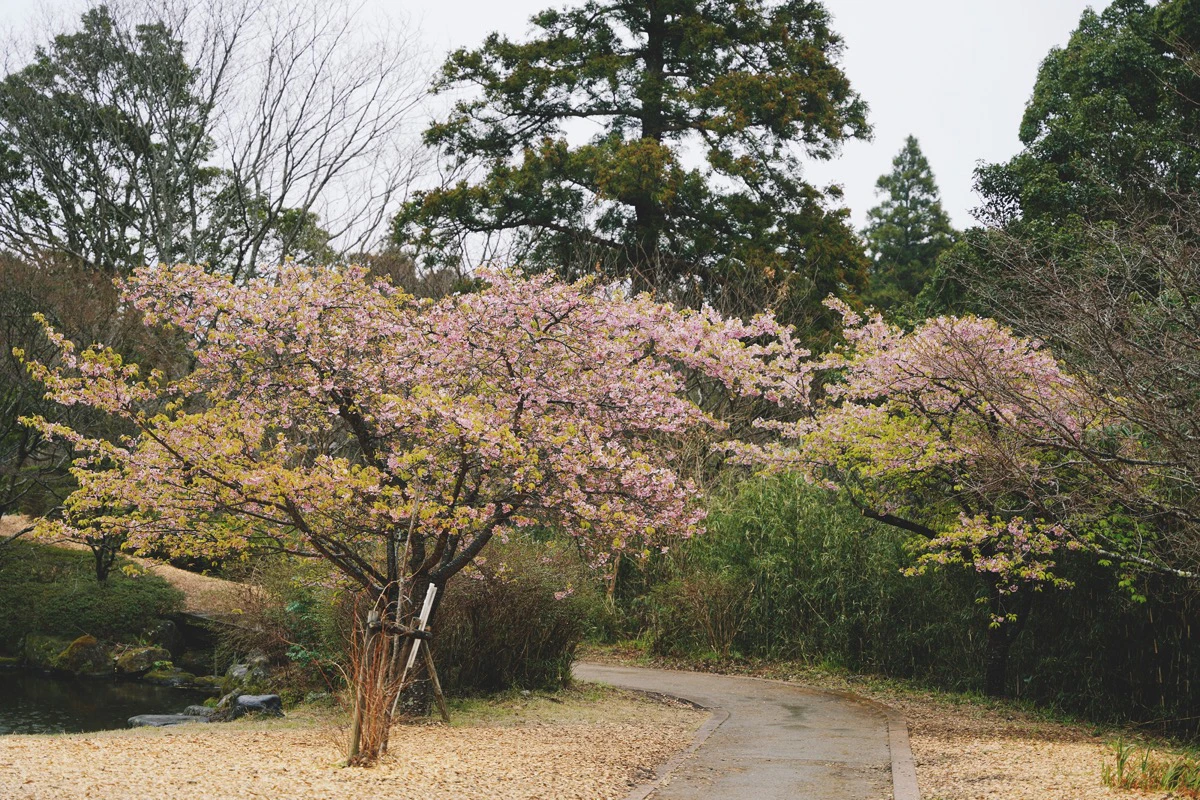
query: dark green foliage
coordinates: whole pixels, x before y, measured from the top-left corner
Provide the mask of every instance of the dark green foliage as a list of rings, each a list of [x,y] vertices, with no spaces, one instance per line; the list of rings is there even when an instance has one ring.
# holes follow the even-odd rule
[[[0,226],[7,244],[20,246],[23,252],[57,252],[100,270],[123,272],[150,259],[168,261],[217,255],[195,252],[176,221],[189,202],[210,202],[221,174],[202,165],[213,149],[206,133],[210,108],[198,94],[197,75],[186,61],[183,44],[163,25],[143,25],[132,31],[123,28],[103,5],[85,12],[78,32],[60,35],[24,69],[10,73],[0,85]]]
[[[0,247],[35,262],[53,258],[107,274],[123,274],[144,263],[205,263],[236,278],[253,276],[259,256],[327,261],[333,257],[327,232],[308,208],[291,208],[266,193],[274,158],[289,159],[289,169],[302,174],[314,168],[312,152],[326,152],[316,144],[272,141],[266,124],[247,135],[264,137],[258,156],[241,162],[234,171],[219,154],[217,136],[238,138],[235,117],[224,113],[219,104],[236,98],[232,59],[237,40],[250,35],[245,19],[213,18],[205,32],[213,41],[189,43],[209,50],[194,63],[180,28],[190,15],[174,16],[169,6],[144,8],[95,6],[82,13],[77,30],[59,34],[34,53],[32,62],[0,79]],[[266,93],[260,99],[286,107],[283,95]],[[235,79],[252,83],[261,76],[238,74]],[[326,117],[330,139],[338,122]],[[273,51],[272,62],[288,54]],[[342,152],[332,158],[353,161]]]
[[[1089,558],[1065,556],[1059,573],[1075,582],[1074,589],[1038,595],[1027,626],[1017,640],[1010,657],[1010,695],[1101,721],[1126,722],[1130,720],[1157,728],[1162,733],[1195,737],[1200,734],[1200,707],[1191,688],[1200,678],[1200,641],[1191,635],[1198,597],[1172,580],[1149,578],[1137,588],[1148,597],[1143,603],[1115,583],[1111,570],[1096,566]]]
[[[864,299],[871,305],[886,311],[894,311],[912,303],[931,276],[940,255],[953,243],[954,231],[942,206],[932,171],[914,136],[908,136],[902,150],[893,160],[893,171],[878,178],[876,185],[877,194],[884,195],[884,202],[868,211],[868,222],[863,232],[871,265],[870,289]]]
[[[570,668],[577,647],[599,602],[577,554],[560,544],[514,540],[496,547],[476,572],[458,574],[450,582],[435,618],[433,652],[445,693],[455,695],[497,691],[515,687],[530,689],[556,689],[570,682]],[[572,590],[571,594],[556,600],[556,592]]]
[[[732,638],[730,655],[785,659],[910,679],[938,688],[980,691],[984,685],[987,609],[975,601],[986,589],[973,573],[958,568],[909,578],[900,572],[913,561],[903,532],[864,520],[852,507],[790,475],[748,480],[716,495],[705,532],[675,555],[673,568],[627,607],[641,612],[655,651],[669,655],[713,658],[712,621],[703,616],[736,618],[741,630]],[[1200,679],[1200,640],[1190,637],[1197,599],[1168,580],[1141,586],[1149,600],[1141,603],[1085,554],[1064,554],[1058,572],[1076,584],[1072,590],[1038,592],[1009,658],[1007,695],[1106,722],[1136,719],[1172,733],[1198,734],[1197,707],[1190,685]],[[745,598],[744,608],[721,601],[733,595]]]
[[[1024,149],[1007,163],[988,166],[978,172],[978,189],[985,199],[984,218],[1002,224],[1018,219],[1060,222],[1075,214],[1089,219],[1103,218],[1116,197],[1138,205],[1160,205],[1166,200],[1164,193],[1194,191],[1200,184],[1200,74],[1196,53],[1200,43],[1200,0],[1171,0],[1153,5],[1145,0],[1117,0],[1100,13],[1087,9],[1066,47],[1053,49],[1044,61],[1019,130]]]
[[[822,4],[809,0],[657,0],[649,3],[591,0],[576,7],[536,14],[532,38],[518,43],[493,33],[479,49],[456,51],[445,64],[437,91],[471,88],[477,95],[457,103],[451,115],[426,131],[426,143],[439,149],[453,177],[483,166],[479,181],[459,180],[416,195],[395,220],[395,239],[432,263],[463,259],[464,243],[476,234],[508,238],[515,261],[531,269],[557,269],[572,275],[600,272],[630,279],[635,290],[651,289],[688,302],[707,300],[726,312],[743,313],[772,306],[787,320],[807,327],[828,318],[819,303],[831,292],[850,296],[864,282],[865,258],[843,210],[830,210],[830,196],[803,181],[800,154],[829,159],[845,139],[867,137],[866,107],[838,66],[842,45]],[[582,143],[574,134],[582,119],[593,136]]]
[[[117,569],[104,584],[96,583],[92,553],[21,541],[12,544],[0,565],[0,651],[15,653],[24,634],[34,632],[73,638],[87,634],[105,640],[139,633],[157,617],[180,610],[184,596],[179,591],[154,574],[128,575]]]
[[[679,600],[689,582],[710,580],[717,573],[749,592],[749,606],[733,649],[745,655],[799,660],[925,680],[958,688],[973,687],[983,657],[980,633],[986,626],[986,614],[974,601],[978,589],[972,576],[960,571],[909,578],[899,571],[911,561],[905,546],[909,535],[864,519],[852,507],[790,475],[742,482],[715,497],[707,523],[707,532],[681,550],[678,576],[660,594],[659,620],[669,619],[674,628],[660,628],[656,647],[669,652],[707,646],[703,631],[678,624],[696,615]]]

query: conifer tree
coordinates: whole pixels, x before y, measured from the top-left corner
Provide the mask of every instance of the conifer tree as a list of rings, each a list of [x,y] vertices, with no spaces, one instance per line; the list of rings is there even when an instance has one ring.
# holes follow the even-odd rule
[[[908,136],[901,151],[893,160],[893,172],[881,176],[876,183],[876,193],[885,195],[883,202],[868,212],[868,223],[863,232],[872,266],[870,288],[866,298],[870,304],[885,310],[895,310],[913,301],[933,272],[938,256],[953,243],[954,231],[942,205],[932,171],[915,137]]]
[[[492,33],[480,48],[451,54],[435,90],[470,92],[426,132],[426,143],[438,150],[449,178],[439,189],[419,193],[395,219],[395,242],[413,249],[426,263],[463,258],[463,241],[503,240],[503,260],[532,270],[555,269],[570,275],[596,271],[629,281],[633,288],[690,303],[708,302],[727,312],[742,314],[768,307],[802,326],[832,321],[819,302],[831,292],[851,296],[865,280],[866,259],[836,195],[803,181],[802,158],[830,159],[844,140],[869,136],[865,106],[838,65],[842,44],[822,3],[805,0],[591,0],[565,10],[549,10],[532,17],[532,37],[520,43]]]

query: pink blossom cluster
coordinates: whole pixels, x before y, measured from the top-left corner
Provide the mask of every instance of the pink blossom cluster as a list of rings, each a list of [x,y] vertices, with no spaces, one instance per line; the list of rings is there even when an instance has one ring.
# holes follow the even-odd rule
[[[63,354],[60,368],[32,367],[58,402],[86,404],[121,418],[137,433],[117,442],[92,440],[43,420],[34,422],[49,433],[70,438],[85,454],[74,470],[81,487],[69,501],[66,524],[120,527],[134,548],[165,547],[187,554],[229,553],[267,537],[294,551],[323,556],[361,586],[383,585],[382,543],[404,538],[410,571],[445,576],[469,564],[491,537],[521,526],[552,525],[572,534],[593,564],[604,565],[618,552],[641,553],[701,530],[703,516],[696,487],[672,469],[668,435],[722,429],[724,423],[701,410],[686,392],[684,369],[701,373],[746,396],[804,395],[796,376],[807,354],[767,315],[748,322],[725,320],[710,310],[679,310],[643,297],[616,297],[587,282],[572,284],[489,271],[485,289],[435,302],[415,299],[357,267],[321,269],[284,266],[272,277],[237,286],[196,266],[141,268],[125,286],[126,299],[142,312],[147,323],[173,331],[187,342],[196,367],[183,377],[145,376],[103,346],[81,350],[51,331]]]
[[[759,422],[779,437],[765,444],[733,446],[741,461],[802,472],[811,482],[844,492],[870,516],[925,534],[917,572],[935,564],[962,563],[998,577],[1002,588],[1059,582],[1053,571],[1058,550],[1090,546],[1092,525],[1107,509],[1088,498],[1088,470],[1113,467],[1088,462],[1089,441],[1109,425],[1108,403],[1062,369],[1040,344],[1017,336],[993,320],[968,316],[928,319],[909,332],[831,298],[828,305],[843,316],[845,345],[808,363],[801,373],[811,384],[789,397],[806,411],[797,420]]]

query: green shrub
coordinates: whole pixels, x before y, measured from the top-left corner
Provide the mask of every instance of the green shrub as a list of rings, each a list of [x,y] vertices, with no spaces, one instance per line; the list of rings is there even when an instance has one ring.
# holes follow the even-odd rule
[[[911,561],[908,534],[864,519],[853,507],[791,475],[749,479],[727,485],[711,497],[706,533],[683,545],[669,558],[669,577],[648,591],[641,601],[656,651],[666,654],[697,654],[727,649],[740,654],[818,663],[932,681],[961,688],[976,687],[986,616],[974,600],[978,587],[972,575],[957,570],[911,578],[900,573]]]
[[[693,657],[720,655],[728,636],[712,633],[741,622],[727,649],[730,654],[799,661],[916,680],[935,687],[972,691],[982,689],[988,618],[976,598],[984,593],[982,580],[960,567],[908,578],[901,571],[913,562],[909,533],[871,522],[838,497],[787,475],[731,482],[711,497],[707,532],[636,574],[622,575],[626,588],[619,605],[638,628],[620,635],[648,634],[658,654]],[[1200,680],[1200,638],[1190,634],[1200,604],[1193,587],[1163,578],[1142,578],[1137,589],[1146,599],[1139,602],[1087,553],[1062,553],[1057,572],[1074,583],[1074,589],[1038,591],[1009,656],[1009,695],[1095,720],[1152,723],[1165,733],[1200,736],[1200,709],[1190,688]],[[740,592],[746,607],[731,603]]]
[[[433,650],[444,690],[451,695],[492,692],[515,687],[530,689],[555,689],[569,682],[574,653],[600,600],[591,577],[586,573],[576,553],[560,543],[513,538],[508,544],[496,543],[478,568],[472,568],[451,579],[435,620]]]
[[[322,561],[290,557],[266,556],[255,560],[238,578],[243,587],[235,625],[218,628],[217,660],[226,663],[253,655],[266,657],[272,664],[285,668],[284,680],[288,683],[309,688],[321,687],[340,682],[340,672],[335,665],[344,661],[347,637],[351,628],[350,610],[343,601],[343,594],[332,586],[329,566]]]
[[[0,564],[0,651],[16,653],[23,635],[31,632],[75,638],[87,634],[106,641],[138,633],[155,618],[180,610],[183,604],[183,594],[157,576],[149,573],[129,575],[117,569],[104,584],[96,582],[91,552],[65,549],[27,541],[11,543],[5,559]]]

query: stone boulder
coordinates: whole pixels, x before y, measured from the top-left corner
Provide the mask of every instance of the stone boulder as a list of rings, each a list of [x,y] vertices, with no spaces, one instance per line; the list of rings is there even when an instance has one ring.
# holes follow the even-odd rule
[[[260,693],[267,688],[267,682],[270,676],[270,667],[267,659],[260,657],[254,657],[243,663],[234,663],[228,669],[222,682],[222,692],[226,694],[243,692],[248,693]]]
[[[285,716],[282,710],[282,702],[280,696],[275,694],[257,695],[242,694],[235,692],[223,696],[219,702],[216,710],[210,719],[214,721],[229,721],[240,718],[249,714],[260,714],[279,717]]]
[[[209,721],[206,717],[186,714],[145,714],[131,717],[127,721],[130,727],[162,727],[192,723],[205,723]]]
[[[30,668],[50,671],[58,668],[58,657],[71,644],[71,640],[58,637],[34,633],[30,633],[25,636],[22,653],[25,665]]]
[[[183,712],[183,715],[208,718],[214,714],[215,709],[204,705],[188,705]]]
[[[149,646],[129,649],[122,653],[116,661],[116,671],[119,676],[132,678],[141,676],[155,668],[157,662],[171,662],[171,655],[169,651],[159,646]]]
[[[279,717],[284,716],[280,695],[272,694],[265,695],[239,695],[231,706],[232,718],[236,719],[247,714],[253,713]]]
[[[113,665],[110,650],[91,635],[84,635],[71,642],[57,657],[56,668],[77,676],[90,677],[112,677]]]
[[[196,676],[191,673],[176,668],[169,664],[160,668],[153,669],[142,676],[143,681],[156,685],[172,687],[188,687],[196,684]]]

